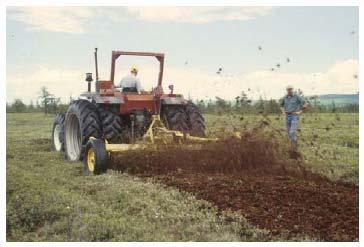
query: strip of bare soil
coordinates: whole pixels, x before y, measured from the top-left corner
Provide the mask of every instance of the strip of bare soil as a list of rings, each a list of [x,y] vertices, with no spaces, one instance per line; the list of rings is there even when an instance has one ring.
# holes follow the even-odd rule
[[[195,194],[197,198],[209,201],[215,205],[221,210],[229,209],[240,212],[252,223],[262,228],[270,229],[273,236],[287,231],[293,235],[303,233],[317,240],[332,241],[357,241],[359,237],[359,191],[356,185],[330,181],[326,178],[305,170],[303,162],[289,160],[286,150],[272,137],[262,136],[258,133],[246,133],[242,139],[228,139],[219,143],[207,145],[204,150],[194,151],[187,151],[178,149],[162,150],[155,152],[129,152],[112,156],[111,168],[124,171],[143,177],[153,177],[166,184]]]

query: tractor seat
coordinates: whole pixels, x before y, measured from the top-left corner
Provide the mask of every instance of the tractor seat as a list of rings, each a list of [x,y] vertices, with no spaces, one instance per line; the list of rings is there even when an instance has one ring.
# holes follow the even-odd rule
[[[137,93],[138,92],[136,87],[123,87],[122,90],[122,92],[126,92],[126,93],[130,92]]]

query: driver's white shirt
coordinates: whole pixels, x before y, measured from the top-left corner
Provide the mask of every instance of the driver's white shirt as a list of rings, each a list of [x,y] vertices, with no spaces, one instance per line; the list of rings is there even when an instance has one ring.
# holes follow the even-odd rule
[[[143,91],[140,80],[133,74],[131,74],[122,78],[119,84],[119,87],[124,88],[136,88],[139,94],[142,90]]]

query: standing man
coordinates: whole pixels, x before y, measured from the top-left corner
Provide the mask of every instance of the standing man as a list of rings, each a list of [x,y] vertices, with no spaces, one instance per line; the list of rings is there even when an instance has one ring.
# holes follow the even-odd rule
[[[140,94],[143,90],[140,80],[137,78],[138,70],[137,66],[135,65],[131,67],[130,74],[121,79],[119,86],[122,90],[124,92],[136,92]]]
[[[286,88],[287,93],[284,97],[281,103],[281,108],[282,114],[285,114],[286,118],[286,126],[288,134],[288,137],[291,143],[291,147],[293,151],[297,151],[297,137],[296,133],[299,120],[299,116],[302,114],[303,110],[307,107],[308,103],[299,95],[294,92],[294,90],[293,86],[289,85]]]

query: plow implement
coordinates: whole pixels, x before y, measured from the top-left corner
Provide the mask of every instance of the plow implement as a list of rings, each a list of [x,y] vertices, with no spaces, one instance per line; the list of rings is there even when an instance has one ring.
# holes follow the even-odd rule
[[[139,153],[148,152],[156,152],[160,154],[172,150],[187,151],[185,152],[194,151],[208,151],[208,143],[215,143],[219,141],[219,138],[212,138],[198,137],[179,131],[167,129],[161,120],[159,115],[153,115],[151,124],[145,134],[140,138],[131,143],[113,144],[104,139],[99,139],[91,136],[86,145],[84,160],[84,172],[86,175],[91,174],[99,174],[105,172],[108,166],[110,156],[113,154],[121,154],[129,152]]]

